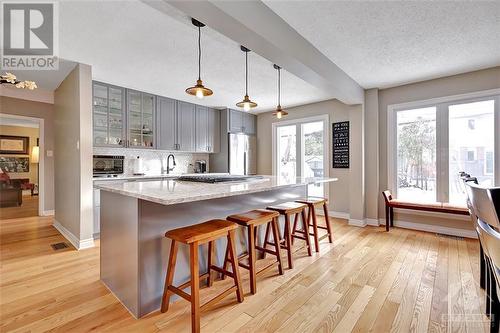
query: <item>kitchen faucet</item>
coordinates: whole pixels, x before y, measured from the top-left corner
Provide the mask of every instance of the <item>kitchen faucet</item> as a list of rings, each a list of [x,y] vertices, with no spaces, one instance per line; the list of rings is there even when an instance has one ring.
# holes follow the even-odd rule
[[[175,158],[173,154],[169,154],[167,158],[167,166],[166,170],[168,175],[170,171],[173,171],[176,165],[176,163]],[[171,167],[170,169],[170,157],[172,157],[173,165],[172,169]]]

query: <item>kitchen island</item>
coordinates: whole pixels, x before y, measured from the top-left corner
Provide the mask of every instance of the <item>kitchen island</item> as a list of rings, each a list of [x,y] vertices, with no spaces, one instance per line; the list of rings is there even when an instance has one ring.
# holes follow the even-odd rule
[[[335,178],[305,178],[299,177],[287,180],[272,176],[261,176],[261,179],[252,179],[242,182],[230,182],[210,184],[169,179],[153,181],[100,184],[95,187],[101,190],[100,224],[100,264],[101,280],[137,319],[160,308],[167,262],[170,249],[170,241],[163,236],[169,230],[199,223],[210,219],[225,218],[229,215],[297,199],[306,196],[308,186],[315,183],[335,181]],[[180,246],[178,255],[174,284],[181,284],[190,279],[188,248]],[[227,240],[221,239],[216,244],[216,265],[222,265]],[[207,259],[207,251],[204,247],[200,252],[200,272],[206,271]],[[243,252],[245,248],[245,235],[240,233],[236,250]]]

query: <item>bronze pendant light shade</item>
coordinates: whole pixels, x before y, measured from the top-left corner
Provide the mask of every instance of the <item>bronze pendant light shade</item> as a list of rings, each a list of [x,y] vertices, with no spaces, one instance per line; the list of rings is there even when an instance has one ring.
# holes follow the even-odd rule
[[[198,78],[195,85],[186,89],[186,93],[195,96],[200,99],[206,96],[209,96],[213,94],[212,90],[204,86],[201,77],[201,28],[205,26],[204,24],[200,22],[193,18],[192,19],[192,24],[198,27]]]
[[[242,108],[246,111],[248,111],[252,108],[257,107],[257,103],[251,101],[248,95],[248,54],[250,51],[249,49],[243,46],[241,46],[241,50],[246,53],[245,54],[245,87],[246,87],[244,99],[236,104],[236,106]]]
[[[281,106],[280,103],[280,93],[281,87],[280,83],[281,83],[280,73],[281,67],[275,64],[272,66],[277,70],[278,74],[278,104],[275,111],[273,114],[277,119],[281,119],[283,117],[288,115],[288,112],[284,111]]]

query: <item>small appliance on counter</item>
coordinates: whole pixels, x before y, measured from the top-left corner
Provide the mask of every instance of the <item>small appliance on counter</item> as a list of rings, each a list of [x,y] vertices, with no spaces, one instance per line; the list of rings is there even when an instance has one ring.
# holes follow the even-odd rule
[[[194,172],[197,173],[205,173],[207,172],[206,161],[204,160],[197,160],[196,162],[195,160]]]
[[[104,177],[108,178],[112,177],[116,177],[119,175],[124,173],[124,156],[120,156],[116,155],[113,156],[109,155],[93,155],[93,177]]]

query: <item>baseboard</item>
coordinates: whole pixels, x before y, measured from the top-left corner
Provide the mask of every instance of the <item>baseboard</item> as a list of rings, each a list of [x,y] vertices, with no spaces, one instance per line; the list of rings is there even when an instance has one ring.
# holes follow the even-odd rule
[[[343,219],[349,220],[350,219],[350,215],[349,213],[333,211],[328,211],[329,217]],[[319,216],[320,215],[324,215],[323,211],[319,212],[317,212]]]
[[[349,225],[360,227],[365,227],[367,224],[366,220],[362,219],[364,220],[353,219],[349,219],[348,222]]]
[[[478,238],[476,232],[473,230],[446,227],[437,225],[431,225],[411,222],[396,220],[394,220],[394,226],[409,229],[437,233],[454,236],[476,239]],[[381,225],[385,225],[385,219],[380,219],[379,221]]]
[[[377,219],[369,218],[365,218],[366,224],[372,226],[377,226],[377,228],[380,224],[379,225],[379,220]]]
[[[53,210],[45,210],[43,211],[42,212],[42,216],[51,216],[55,215],[55,211]]]
[[[54,220],[53,226],[60,232],[62,236],[66,238],[77,250],[82,250],[87,248],[91,248],[95,246],[93,238],[85,239],[84,240],[80,240],[66,228],[61,224],[58,221]]]

